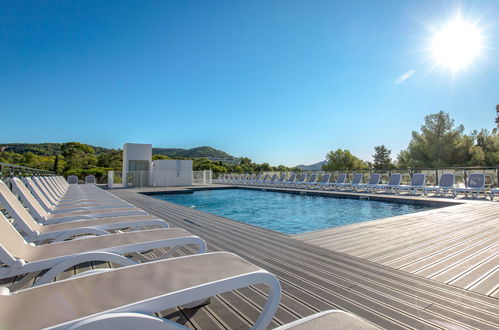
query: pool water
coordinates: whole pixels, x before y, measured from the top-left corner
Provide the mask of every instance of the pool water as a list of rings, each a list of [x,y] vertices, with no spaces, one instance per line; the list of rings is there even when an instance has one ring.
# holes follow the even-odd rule
[[[343,198],[337,198],[303,195],[297,195],[286,193],[244,189],[216,189],[212,190],[196,191],[191,194],[177,194],[155,195],[154,197],[164,200],[260,227],[290,235],[313,231],[362,222],[432,209],[432,207],[426,206]]]

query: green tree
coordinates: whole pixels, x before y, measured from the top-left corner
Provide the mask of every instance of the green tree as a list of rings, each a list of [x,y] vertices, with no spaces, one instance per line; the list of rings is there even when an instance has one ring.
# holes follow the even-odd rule
[[[495,117],[496,128],[494,128],[494,133],[497,133],[497,131],[499,128],[499,104],[497,104],[496,107],[496,119]]]
[[[337,149],[336,151],[332,151],[328,153],[326,157],[327,163],[322,166],[322,169],[326,171],[340,170],[355,169],[359,169],[368,168],[365,162],[359,158],[350,153],[350,151],[348,150]]]
[[[425,122],[421,127],[421,132],[412,131],[412,139],[409,144],[408,149],[411,167],[442,167],[452,165],[456,165],[454,159],[454,153],[459,145],[462,141],[464,128],[462,125],[455,127],[454,122],[447,113],[441,111],[435,114],[430,114],[425,117]]]
[[[152,160],[154,161],[155,160],[167,160],[172,158],[169,157],[164,155],[158,154],[156,154],[152,156]]]
[[[64,143],[61,147],[62,155],[65,160],[65,167],[64,169],[66,172],[73,169],[86,169],[94,167],[97,163],[97,158],[94,150],[91,146],[83,144],[76,142],[70,142],[68,143]]]
[[[376,153],[372,156],[373,160],[372,167],[375,169],[388,169],[392,167],[393,166],[391,156],[390,158],[391,152],[392,151],[388,149],[383,145],[379,145],[381,146],[374,146],[375,152]]]

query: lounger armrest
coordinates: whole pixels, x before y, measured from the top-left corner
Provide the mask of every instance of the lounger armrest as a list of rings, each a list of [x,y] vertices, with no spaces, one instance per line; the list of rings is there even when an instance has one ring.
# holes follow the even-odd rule
[[[37,286],[45,284],[52,282],[55,277],[69,268],[85,262],[97,261],[110,262],[117,264],[121,266],[128,266],[138,263],[132,259],[123,256],[115,253],[107,252],[89,252],[85,253],[76,254],[58,263],[51,268],[42,276],[39,279],[33,286]]]
[[[82,235],[93,235],[97,236],[110,234],[110,232],[106,230],[100,228],[90,227],[82,227],[78,228],[60,231],[51,232],[35,236],[30,240],[33,242],[42,242],[46,240],[51,240],[54,242],[60,242],[70,238],[73,236]]]

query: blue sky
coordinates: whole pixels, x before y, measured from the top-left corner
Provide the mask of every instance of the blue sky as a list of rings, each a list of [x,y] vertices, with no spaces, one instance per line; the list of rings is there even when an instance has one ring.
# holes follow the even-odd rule
[[[157,147],[192,147],[208,145],[238,156],[247,156],[258,162],[292,165],[313,163],[324,159],[327,152],[339,148],[346,149],[368,161],[375,145],[384,144],[396,153],[407,146],[412,130],[419,129],[425,115],[444,110],[468,130],[494,127],[495,104],[499,103],[499,3],[495,1],[238,1],[171,1],[1,1],[0,6],[0,111],[2,115],[0,142],[61,142],[72,141],[117,148],[127,142],[150,143]],[[485,48],[471,66],[455,74],[436,66],[428,50],[435,28],[455,15],[459,10],[466,19],[474,20],[482,31]]]

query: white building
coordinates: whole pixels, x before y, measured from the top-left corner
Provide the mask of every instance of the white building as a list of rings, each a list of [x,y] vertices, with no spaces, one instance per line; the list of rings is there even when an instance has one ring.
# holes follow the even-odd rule
[[[173,186],[188,186],[192,185],[193,173],[191,160],[160,160],[152,161],[152,144],[144,144],[126,143],[123,148],[123,176],[122,178],[124,187],[131,186],[137,187],[150,186],[160,187]]]

